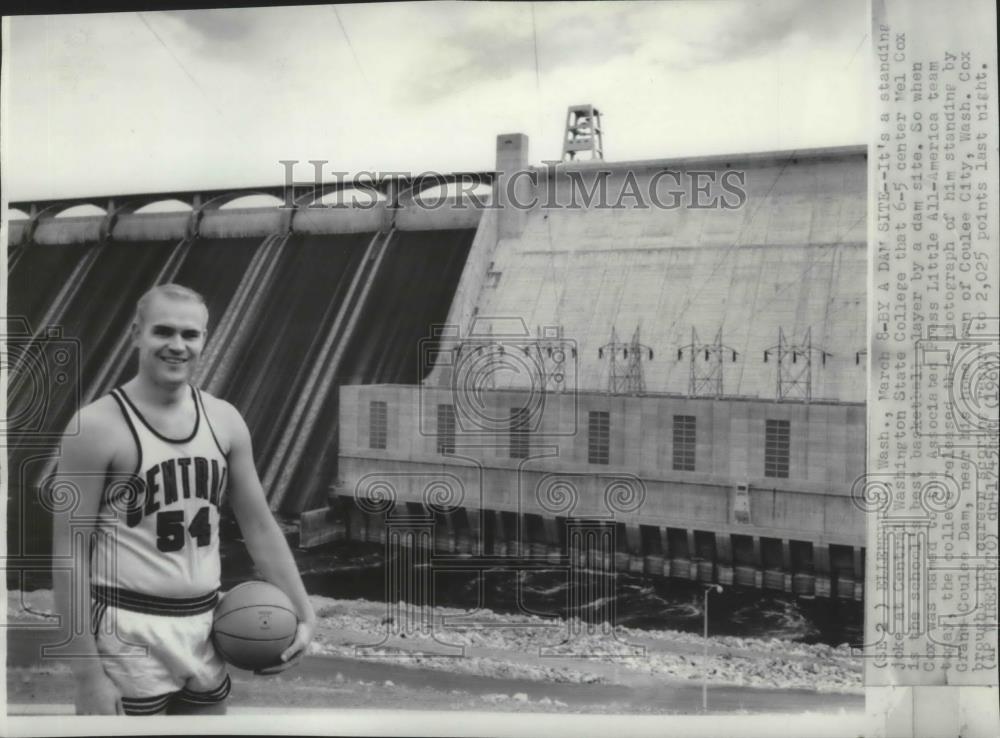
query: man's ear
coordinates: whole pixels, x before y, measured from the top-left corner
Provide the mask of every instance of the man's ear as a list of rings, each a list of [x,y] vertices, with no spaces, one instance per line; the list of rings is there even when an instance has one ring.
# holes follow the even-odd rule
[[[130,337],[133,343],[137,342],[141,334],[141,329],[137,320],[133,320],[130,327]]]

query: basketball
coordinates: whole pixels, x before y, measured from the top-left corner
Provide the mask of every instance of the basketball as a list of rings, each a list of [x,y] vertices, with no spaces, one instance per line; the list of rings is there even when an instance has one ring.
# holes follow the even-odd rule
[[[253,671],[267,668],[280,663],[280,654],[294,641],[298,620],[293,605],[286,595],[274,585],[261,581],[250,581],[237,585],[224,596],[216,608],[213,620],[212,639],[216,649],[225,661],[238,668]]]

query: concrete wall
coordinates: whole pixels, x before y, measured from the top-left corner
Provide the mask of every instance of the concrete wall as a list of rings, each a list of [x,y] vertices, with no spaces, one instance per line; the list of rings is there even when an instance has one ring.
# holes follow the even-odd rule
[[[807,329],[814,347],[829,352],[824,365],[817,351],[812,372],[812,397],[858,402],[864,400],[864,362],[856,362],[856,354],[866,348],[866,159],[862,149],[624,164],[600,163],[535,171],[537,185],[530,194],[539,200],[528,212],[520,235],[500,236],[491,256],[493,279],[479,288],[475,304],[456,303],[448,321],[469,331],[469,316],[521,319],[532,333],[541,326],[561,326],[565,337],[578,345],[579,387],[590,390],[606,390],[609,367],[597,353],[617,328],[619,340],[628,341],[639,326],[641,342],[653,348],[655,358],[642,366],[649,391],[687,393],[691,363],[687,354],[678,360],[677,349],[690,343],[694,327],[701,342],[710,343],[721,328],[723,343],[738,351],[737,361],[724,364],[724,393],[733,395],[775,397],[777,381],[776,361],[763,361],[764,350],[778,343],[779,327],[792,343],[804,343]],[[719,183],[727,170],[744,173],[747,201],[739,208],[693,208],[690,187],[696,172],[709,172]],[[564,207],[572,201],[569,170],[590,188],[602,167],[611,173],[606,182],[610,202],[622,207]],[[639,192],[659,192],[660,203],[673,203],[669,191],[678,189],[673,179],[655,179],[665,168],[676,172],[686,193],[681,207],[640,207],[635,199],[619,196],[635,183]],[[448,381],[439,370],[428,379],[431,384]],[[716,183],[710,196],[726,195]],[[505,379],[514,388],[519,379],[509,374]],[[477,291],[462,283],[458,293]]]
[[[33,241],[40,245],[58,245],[76,243],[89,243],[99,240],[101,227],[105,219],[105,216],[86,216],[78,217],[68,216],[64,217],[43,220],[38,223],[33,236]]]
[[[460,330],[468,328],[473,319],[475,310],[493,261],[497,243],[498,216],[499,212],[496,208],[489,208],[483,212],[449,311],[448,323]]]
[[[22,241],[27,228],[27,220],[13,220],[8,222],[7,233],[8,241],[8,246],[14,246],[19,245]]]
[[[281,232],[288,213],[277,208],[247,208],[243,209],[213,210],[205,212],[200,222],[199,235],[208,238],[225,238],[262,237]]]
[[[128,241],[159,241],[175,239],[179,241],[186,236],[191,217],[191,212],[176,212],[172,213],[124,214],[118,218],[112,231],[112,239]]]
[[[384,478],[402,500],[420,502],[426,486],[438,478],[463,490],[461,506],[547,515],[613,515],[618,521],[857,546],[863,546],[865,518],[850,500],[850,484],[864,470],[864,409],[861,405],[778,403],[750,400],[716,400],[663,397],[613,397],[599,394],[545,395],[531,439],[531,459],[510,459],[508,432],[501,427],[463,434],[462,427],[484,427],[457,407],[456,454],[448,456],[437,453],[437,404],[453,404],[451,392],[435,388],[399,386],[346,386],[341,388],[339,493],[353,496],[360,483]],[[789,477],[785,480],[764,475],[765,419],[790,420]],[[696,417],[696,471],[673,471],[673,417],[676,413]],[[610,413],[610,462],[607,466],[588,463],[588,413],[596,409]],[[512,407],[532,406],[533,399],[524,392],[483,393],[479,417],[504,418]],[[609,510],[604,501],[616,479],[633,488],[645,488],[645,502],[635,511]],[[387,449],[369,449],[369,401],[384,400],[388,407]],[[558,481],[575,491],[577,502],[572,510],[562,509],[547,497]],[[749,486],[750,523],[738,521],[735,485]]]
[[[349,207],[301,208],[296,211],[293,222],[293,230],[297,232],[316,233],[346,233],[383,231],[393,226],[399,230],[408,231],[462,229],[476,228],[484,211],[469,199],[450,196],[446,198],[434,198],[422,203],[412,202],[403,207],[388,209],[384,201],[380,201],[369,207]]]
[[[368,207],[356,207],[300,208],[295,212],[292,227],[294,232],[315,234],[336,233],[372,233],[384,230],[390,221],[383,201]]]
[[[473,200],[466,198],[437,198],[431,195],[423,204],[412,203],[396,211],[394,222],[397,229],[407,231],[467,229],[476,228],[484,212],[483,208],[476,206]]]
[[[406,231],[462,229],[477,227],[486,209],[476,199],[450,197],[446,200],[432,199],[425,203],[411,203],[395,210],[387,209],[384,202],[379,202],[370,207],[299,208],[291,219],[292,230],[299,233],[328,234],[375,232],[395,228]],[[262,237],[282,232],[286,228],[291,212],[277,207],[261,208],[237,208],[206,211],[200,222],[198,235],[208,238]],[[185,236],[191,212],[123,214],[117,219],[111,237],[122,240],[179,240]],[[105,216],[69,217],[40,219],[34,234],[34,242],[46,244],[84,243],[98,240]],[[28,221],[15,219],[9,223],[9,245],[20,244]],[[495,244],[495,218],[493,227]]]

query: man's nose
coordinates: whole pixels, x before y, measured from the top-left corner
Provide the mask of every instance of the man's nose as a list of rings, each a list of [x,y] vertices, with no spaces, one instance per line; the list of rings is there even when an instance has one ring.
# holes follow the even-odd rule
[[[184,352],[184,342],[178,334],[174,334],[171,338],[169,342],[168,347],[171,351],[178,352]]]

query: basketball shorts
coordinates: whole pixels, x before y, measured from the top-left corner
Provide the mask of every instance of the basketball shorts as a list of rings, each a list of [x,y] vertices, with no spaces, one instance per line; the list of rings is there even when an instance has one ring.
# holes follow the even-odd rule
[[[211,641],[213,610],[218,598],[217,593],[184,600],[156,597],[119,589],[95,588],[92,592],[92,625],[105,672],[121,692],[124,711],[129,715],[150,715],[162,712],[173,705],[208,706],[227,699],[231,684],[225,663],[217,653]]]

